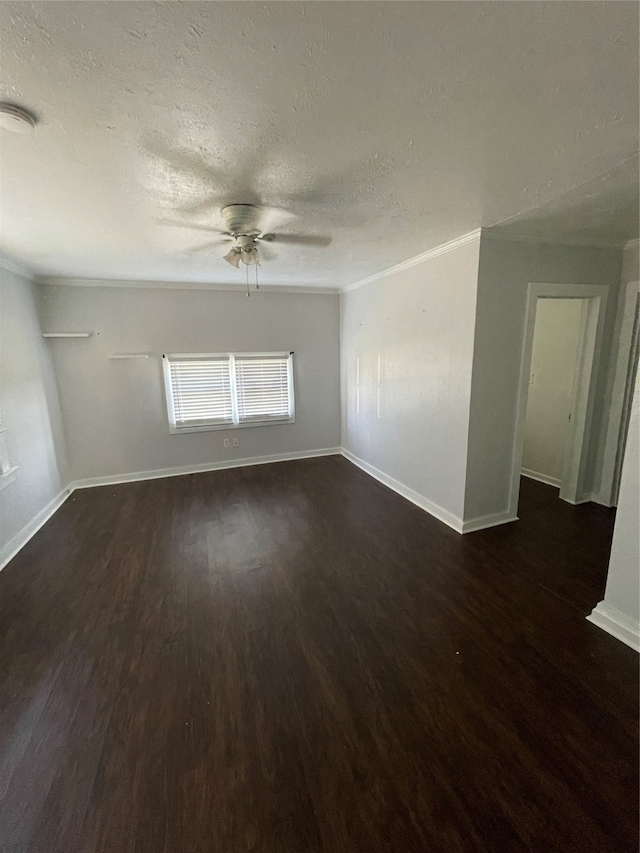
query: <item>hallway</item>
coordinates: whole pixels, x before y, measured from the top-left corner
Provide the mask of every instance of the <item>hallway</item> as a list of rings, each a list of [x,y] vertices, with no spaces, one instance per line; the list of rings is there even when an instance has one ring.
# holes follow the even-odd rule
[[[558,489],[523,476],[520,481],[519,522],[472,533],[467,536],[475,545],[560,597],[564,601],[587,615],[603,597],[615,518],[615,509],[589,503],[574,506],[559,498]]]

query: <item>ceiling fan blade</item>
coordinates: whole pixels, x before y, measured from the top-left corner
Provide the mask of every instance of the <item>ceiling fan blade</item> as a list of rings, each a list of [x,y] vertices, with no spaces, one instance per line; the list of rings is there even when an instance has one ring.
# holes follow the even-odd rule
[[[163,219],[161,220],[157,220],[158,224],[165,226],[188,229],[191,230],[200,230],[227,236],[231,236],[227,232],[215,227],[198,224],[176,220]]]
[[[280,234],[272,233],[262,235],[259,239],[271,243],[275,243],[296,245],[318,247],[326,247],[331,243],[332,238],[328,236],[314,235],[288,234],[284,233]]]
[[[273,232],[278,230],[296,218],[295,214],[279,208],[261,206],[256,208],[255,222],[255,226],[261,234]]]
[[[207,251],[215,248],[218,249],[223,245],[229,242],[231,242],[232,238],[226,238],[220,237],[220,238],[198,246],[194,246],[183,250],[183,253],[192,255]]]
[[[277,257],[277,252],[274,251],[272,247],[268,246],[269,245],[263,242],[259,247],[258,251],[261,258],[266,261],[274,261]]]
[[[212,182],[223,183],[226,178],[225,170],[205,160],[200,152],[183,148],[175,147],[167,143],[161,137],[150,137],[145,140],[144,147],[151,156],[165,163],[175,172],[180,172],[189,174],[203,185],[210,186]]]
[[[216,194],[213,194],[198,202],[180,205],[175,209],[182,213],[191,214],[196,214],[220,207],[221,199],[220,195]]]

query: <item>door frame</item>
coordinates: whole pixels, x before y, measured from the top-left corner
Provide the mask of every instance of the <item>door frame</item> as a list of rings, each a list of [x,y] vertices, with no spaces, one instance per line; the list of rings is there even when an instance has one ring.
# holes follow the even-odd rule
[[[560,497],[573,504],[587,502],[592,497],[585,487],[585,475],[595,400],[596,382],[599,370],[609,287],[605,285],[592,285],[532,282],[528,284],[524,334],[517,405],[516,429],[512,462],[512,476],[510,500],[510,514],[516,518],[518,509],[526,414],[537,305],[539,299],[584,299],[573,384],[573,413],[571,423],[569,446],[570,450],[565,456]]]
[[[615,506],[617,502],[622,457],[624,453],[624,437],[630,410],[628,404],[629,386],[633,394],[634,365],[633,360],[634,335],[639,334],[636,327],[640,297],[640,281],[628,282],[620,298],[617,353],[608,419],[602,468],[601,483],[597,498],[598,502],[608,506]]]

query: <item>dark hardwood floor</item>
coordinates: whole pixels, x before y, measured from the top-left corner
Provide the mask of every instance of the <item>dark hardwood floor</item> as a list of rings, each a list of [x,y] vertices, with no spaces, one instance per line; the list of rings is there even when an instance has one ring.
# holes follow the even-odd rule
[[[518,513],[520,522],[473,533],[473,545],[481,547],[486,555],[508,563],[514,568],[547,588],[587,615],[604,596],[607,569],[615,519],[615,510],[591,503],[574,506],[560,499],[558,489],[522,476]]]
[[[522,522],[461,537],[339,457],[330,457],[77,491],[0,575],[0,849],[5,853],[276,853],[517,851],[628,853],[637,849],[638,660],[634,652],[583,619],[602,592],[613,513],[595,507],[568,507],[530,481],[523,483]]]

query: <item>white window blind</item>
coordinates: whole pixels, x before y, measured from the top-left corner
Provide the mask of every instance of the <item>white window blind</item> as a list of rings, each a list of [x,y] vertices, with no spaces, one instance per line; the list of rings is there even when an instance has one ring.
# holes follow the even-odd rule
[[[231,387],[230,358],[191,358],[169,360],[169,388],[172,405],[173,425],[176,429],[191,427],[203,427],[233,423]]]
[[[278,420],[287,419],[290,415],[289,374],[288,365],[290,360],[288,356],[277,356],[235,357],[235,376],[236,380],[239,422]]]
[[[294,421],[293,370],[292,353],[252,353],[231,354],[198,354],[164,355],[164,367],[166,395],[170,429],[172,433],[251,426]]]

